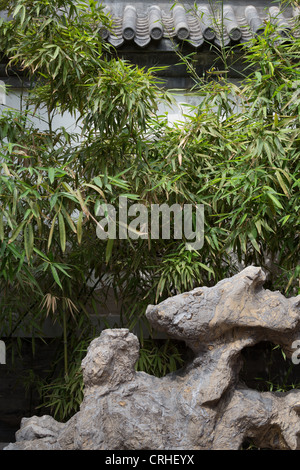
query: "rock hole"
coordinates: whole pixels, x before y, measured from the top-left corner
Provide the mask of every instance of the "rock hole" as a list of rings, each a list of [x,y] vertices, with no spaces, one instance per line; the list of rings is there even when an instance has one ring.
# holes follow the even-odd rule
[[[290,358],[287,358],[280,346],[267,341],[258,343],[254,346],[244,348],[242,352],[243,365],[239,376],[240,382],[250,388],[261,391],[286,392],[294,388],[300,389],[300,365],[294,365]]]

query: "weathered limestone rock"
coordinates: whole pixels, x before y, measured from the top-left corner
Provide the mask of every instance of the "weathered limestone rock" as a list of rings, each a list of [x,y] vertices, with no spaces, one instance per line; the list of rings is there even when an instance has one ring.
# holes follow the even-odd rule
[[[238,383],[242,349],[264,340],[280,344],[290,356],[293,341],[300,338],[300,296],[288,299],[279,293],[262,289],[265,278],[263,271],[256,267],[249,267],[233,277],[222,281],[212,288],[201,287],[168,299],[155,306],[149,306],[146,314],[153,327],[163,331],[175,338],[184,340],[194,352],[196,358],[186,367],[161,379],[134,370],[139,352],[138,339],[126,329],[104,330],[99,337],[92,341],[82,364],[85,387],[84,399],[80,409],[66,424],[58,423],[49,416],[22,419],[21,428],[16,434],[16,443],[9,444],[5,449],[60,449],[137,450],[141,449],[160,450],[239,449],[246,438],[251,438],[257,445],[273,449],[300,449],[300,390],[283,393],[260,392],[246,388]]]

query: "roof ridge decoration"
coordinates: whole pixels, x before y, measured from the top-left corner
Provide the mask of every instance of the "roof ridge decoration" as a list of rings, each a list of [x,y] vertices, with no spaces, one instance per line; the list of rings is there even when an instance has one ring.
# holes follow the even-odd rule
[[[275,25],[280,35],[285,38],[290,37],[300,13],[299,7],[281,11],[278,6],[264,7],[258,7],[253,5],[239,6],[231,4],[226,4],[222,7],[218,6],[212,9],[210,4],[203,4],[186,7],[178,3],[171,7],[164,3],[154,4],[124,3],[121,11],[119,3],[117,9],[115,3],[107,3],[105,9],[112,17],[112,27],[110,31],[100,26],[99,34],[110,43],[117,48],[127,43],[133,43],[142,48],[147,47],[152,40],[156,43],[162,39],[169,39],[179,41],[188,41],[193,47],[198,48],[207,42],[217,45],[217,46],[244,43],[263,32],[268,20]],[[295,37],[300,37],[300,30],[293,33]]]

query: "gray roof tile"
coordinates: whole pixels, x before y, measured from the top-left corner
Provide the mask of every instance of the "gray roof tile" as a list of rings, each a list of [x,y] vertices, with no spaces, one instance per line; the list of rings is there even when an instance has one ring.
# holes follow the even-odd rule
[[[109,32],[103,28],[99,28],[99,33],[115,47],[119,47],[126,43],[132,42],[141,48],[145,47],[151,42],[156,43],[164,38],[178,41],[186,40],[196,48],[200,47],[205,41],[218,45],[229,45],[248,41],[264,30],[266,21],[270,20],[276,27],[283,37],[288,36],[295,25],[295,19],[300,13],[300,8],[286,10],[282,13],[277,6],[264,6],[225,4],[222,10],[219,4],[211,10],[211,5],[202,3],[187,7],[180,4],[173,6],[163,3],[147,4],[133,1],[127,4],[122,2],[108,2],[104,3],[112,18],[112,28]],[[292,31],[296,38],[300,36],[300,31]]]

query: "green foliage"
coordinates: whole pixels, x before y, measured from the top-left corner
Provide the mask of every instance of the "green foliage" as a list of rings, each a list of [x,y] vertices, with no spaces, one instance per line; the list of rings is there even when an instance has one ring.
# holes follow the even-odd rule
[[[156,69],[144,70],[115,58],[98,33],[99,23],[110,25],[101,8],[93,0],[76,3],[66,0],[47,1],[18,0],[1,2],[2,8],[10,8],[12,20],[0,24],[0,42],[10,65],[21,69],[32,85],[25,108],[21,111],[6,110],[0,117],[0,314],[1,334],[10,337],[20,330],[42,337],[44,324],[49,317],[61,327],[62,347],[56,373],[50,374],[42,392],[53,412],[65,420],[77,407],[81,394],[78,345],[95,335],[91,312],[98,322],[98,331],[107,326],[99,316],[99,305],[105,309],[108,294],[112,291],[121,309],[121,323],[131,329],[146,324],[145,311],[147,305],[200,285],[210,286],[249,264],[261,265],[268,274],[269,287],[293,296],[299,289],[299,104],[299,38],[291,43],[278,42],[271,25],[244,50],[245,66],[254,71],[238,86],[225,78],[205,81],[197,78],[194,93],[198,95],[200,104],[192,108],[182,123],[170,127],[165,118],[157,116],[158,100],[172,100],[155,77]],[[205,204],[205,241],[202,250],[186,251],[183,240],[123,239],[103,241],[96,237],[97,210],[102,202],[116,204],[120,195],[127,196],[129,201],[143,203],[148,209],[152,203]],[[162,348],[144,343],[138,368],[161,375],[181,364],[179,352],[170,343]],[[71,132],[53,125],[55,115],[69,113],[77,119],[78,128]],[[34,109],[45,110],[46,129],[41,131],[34,124]]]
[[[136,366],[136,370],[147,372],[147,373],[158,377],[162,377],[169,373],[171,373],[183,366],[184,362],[183,356],[184,352],[180,346],[173,343],[169,340],[165,341],[161,344],[156,340],[151,339],[149,340],[145,340],[140,350],[140,356]]]
[[[49,375],[42,380],[40,378],[37,383],[37,388],[40,394],[40,398],[41,404],[37,407],[44,412],[49,413],[55,418],[61,422],[66,422],[74,413],[78,411],[84,395],[84,386],[81,366],[81,362],[86,354],[88,345],[92,338],[85,338],[82,340],[74,337],[72,343],[72,349],[73,358],[68,367],[68,373],[63,375],[60,372],[63,367],[64,359],[60,353],[52,365]]]
[[[195,91],[202,99],[201,104],[193,109],[194,115],[185,117],[187,122],[167,132],[165,151],[167,155],[165,172],[170,174],[173,168],[179,168],[182,175],[178,183],[178,191],[187,194],[192,193],[196,202],[205,204],[205,245],[199,254],[202,263],[214,270],[214,281],[234,271],[235,260],[244,265],[254,264],[261,266],[267,271],[270,285],[287,294],[297,294],[299,277],[299,89],[299,58],[298,43],[279,43],[269,25],[264,36],[257,38],[245,54],[245,60],[255,71],[242,83],[238,86],[226,80],[206,83],[199,80]]]

